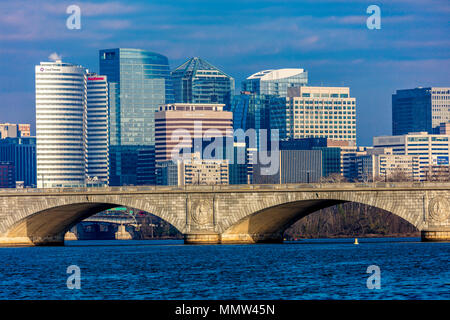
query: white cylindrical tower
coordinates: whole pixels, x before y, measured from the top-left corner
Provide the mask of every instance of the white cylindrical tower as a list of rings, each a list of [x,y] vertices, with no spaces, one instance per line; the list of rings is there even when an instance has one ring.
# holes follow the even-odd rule
[[[86,100],[87,84],[86,76],[87,70],[83,67],[57,61],[55,62],[43,62],[35,67],[36,99],[37,177],[37,187],[71,187],[84,186],[86,174],[85,158],[86,142],[85,132],[86,122]]]

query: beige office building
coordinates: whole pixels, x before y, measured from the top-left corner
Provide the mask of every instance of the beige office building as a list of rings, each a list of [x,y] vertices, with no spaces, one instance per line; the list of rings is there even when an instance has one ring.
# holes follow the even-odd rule
[[[358,181],[365,182],[369,182],[387,180],[395,177],[397,179],[401,178],[410,181],[416,181],[420,180],[420,174],[419,157],[414,155],[406,155],[394,154],[392,148],[376,148],[367,151],[367,155],[362,155],[357,157]]]
[[[193,139],[201,139],[207,136],[211,137],[221,135],[225,137],[227,133],[232,135],[232,112],[222,110],[225,104],[205,104],[183,103],[177,103],[173,104],[167,104],[161,107],[155,114],[155,143],[156,163],[173,159],[172,152],[175,147],[193,148]]]
[[[185,185],[204,185],[229,184],[229,164],[228,160],[201,159],[199,153],[195,153],[190,155],[189,159],[173,161],[171,160],[163,161],[158,163],[158,184],[163,185],[176,185],[180,186]]]
[[[429,180],[430,174],[433,174],[432,171],[443,171],[448,170],[449,166],[450,152],[450,135],[446,134],[429,134],[426,132],[417,132],[403,135],[391,136],[381,136],[372,138],[374,147],[392,148],[394,154],[405,155],[413,155],[418,157],[419,159],[420,180]]]
[[[287,104],[286,109],[286,131],[287,137],[294,138],[305,138],[312,137],[327,138],[335,140],[349,141],[352,145],[356,143],[356,99],[350,96],[350,89],[347,87],[317,87],[302,86],[288,88]]]

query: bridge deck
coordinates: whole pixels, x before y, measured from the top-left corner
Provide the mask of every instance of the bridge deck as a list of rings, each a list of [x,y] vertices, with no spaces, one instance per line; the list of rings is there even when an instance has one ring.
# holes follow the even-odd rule
[[[84,193],[93,195],[114,194],[138,194],[153,193],[157,194],[164,193],[207,193],[248,192],[256,191],[259,192],[267,192],[302,191],[306,192],[317,191],[343,191],[394,190],[450,190],[450,183],[446,182],[379,182],[375,183],[327,183],[305,184],[269,184],[229,185],[199,185],[175,186],[136,186],[73,188],[48,188],[0,189],[0,196],[16,196],[25,195],[29,196],[46,194],[49,195],[68,195]]]

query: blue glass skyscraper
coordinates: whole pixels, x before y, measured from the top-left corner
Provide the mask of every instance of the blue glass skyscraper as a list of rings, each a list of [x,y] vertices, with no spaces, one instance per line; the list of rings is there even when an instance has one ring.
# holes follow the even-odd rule
[[[260,129],[267,130],[269,137],[273,128],[279,129],[279,138],[285,138],[286,134],[286,130],[281,130],[279,126],[275,125],[278,120],[278,116],[277,112],[286,108],[286,98],[274,95],[264,95],[254,94],[247,92],[243,92],[239,95],[233,97],[230,110],[233,112],[233,128],[246,130],[251,129],[255,129],[258,133]]]
[[[250,76],[242,82],[242,90],[250,93],[261,95],[274,95],[282,97],[287,97],[287,88],[306,85],[308,80],[308,74],[304,69],[298,68],[284,68],[286,69],[268,70],[260,71]]]
[[[155,141],[154,124],[154,114],[160,105],[174,102],[173,89],[168,59],[163,55],[139,49],[131,49],[117,48],[99,51],[100,74],[108,76],[109,86],[110,152],[110,185],[133,185],[138,183],[137,172],[146,171],[144,167],[138,170],[138,155],[140,151],[154,148]]]
[[[249,129],[256,129],[256,149],[266,148],[271,150],[271,143],[268,142],[280,139],[285,139],[287,135],[286,126],[282,127],[282,123],[286,119],[286,103],[287,91],[289,87],[304,86],[307,84],[308,73],[304,69],[296,68],[285,68],[287,69],[270,70],[266,70],[255,73],[242,82],[242,90],[240,95],[234,96],[230,108],[233,113],[233,125],[234,129],[242,129],[245,131]],[[255,146],[246,145],[249,150],[255,149]],[[262,137],[262,134],[265,129],[267,135]]]
[[[398,90],[392,96],[392,125],[393,135],[401,135],[413,132],[426,132],[430,133],[439,132],[438,126],[442,123],[450,123],[450,87],[428,87],[424,88],[420,87],[419,88]]]
[[[303,69],[288,69],[266,70],[255,73],[242,82],[242,91],[240,95],[236,95],[232,101],[231,110],[233,112],[234,128],[236,129],[241,128],[245,130],[251,128],[268,130],[275,128],[280,130],[280,138],[284,139],[286,135],[286,130],[277,125],[281,118],[285,117],[286,104],[287,90],[291,87],[305,86],[307,83],[307,72]]]
[[[23,181],[25,187],[36,187],[37,182],[36,159],[36,137],[19,137],[17,138],[12,138],[0,139],[0,161],[14,163],[15,171],[15,181]]]

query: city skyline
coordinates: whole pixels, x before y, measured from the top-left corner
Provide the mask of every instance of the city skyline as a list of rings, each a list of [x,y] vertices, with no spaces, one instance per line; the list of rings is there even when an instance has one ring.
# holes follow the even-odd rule
[[[245,1],[213,2],[191,1],[192,6],[171,2],[163,4],[134,1],[129,4],[118,1],[111,3],[101,1],[80,3],[82,24],[80,30],[70,30],[66,28],[68,2],[47,2],[43,5],[21,1],[0,4],[0,18],[1,66],[4,73],[0,76],[1,122],[31,122],[34,131],[34,90],[33,67],[54,52],[62,56],[64,61],[85,66],[98,73],[97,53],[100,49],[122,47],[140,48],[168,56],[171,70],[190,57],[200,56],[236,79],[237,92],[243,79],[260,70],[280,68],[302,68],[308,71],[310,85],[337,86],[349,86],[359,103],[357,114],[357,140],[359,145],[370,145],[372,136],[391,134],[391,95],[398,89],[433,86],[448,86],[449,77],[447,72],[450,60],[447,53],[450,46],[447,36],[449,29],[446,17],[450,7],[445,1],[422,2],[405,0],[391,4],[381,4],[381,30],[369,30],[366,25],[368,3],[361,1],[342,2],[338,1],[305,2]]]
[[[0,300],[12,300],[14,309],[21,300],[30,308],[40,307],[39,301],[54,301],[107,301],[99,309],[103,317],[110,311],[116,316],[120,301],[145,301],[125,306],[124,311],[144,314],[160,319],[291,318],[306,306],[334,304],[328,310],[349,313],[357,301],[411,300],[448,302],[450,298],[450,89],[450,0],[395,0],[379,2],[365,0],[0,0],[0,262]]]

